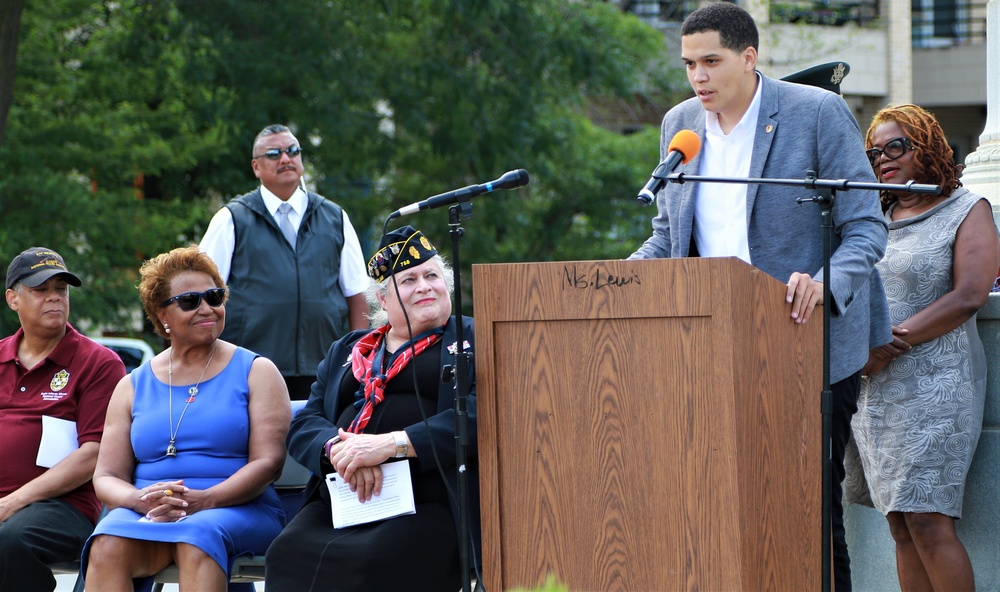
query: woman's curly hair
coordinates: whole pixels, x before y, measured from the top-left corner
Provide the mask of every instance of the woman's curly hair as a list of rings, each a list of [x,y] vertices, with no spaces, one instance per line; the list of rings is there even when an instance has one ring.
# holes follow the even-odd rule
[[[171,282],[177,276],[186,272],[196,272],[208,274],[217,288],[226,288],[217,267],[211,258],[195,244],[187,247],[179,247],[165,253],[160,254],[144,262],[140,268],[139,294],[147,317],[152,324],[156,334],[166,339],[170,338],[157,314],[162,307],[162,303],[170,298]]]
[[[915,104],[904,104],[896,106],[883,108],[874,116],[865,136],[866,150],[873,147],[872,138],[875,128],[880,124],[894,121],[902,128],[903,132],[913,145],[917,182],[942,186],[943,195],[949,195],[962,184],[959,178],[965,166],[954,161],[954,156],[943,129],[932,113]],[[883,212],[896,199],[895,195],[883,190],[880,195]]]

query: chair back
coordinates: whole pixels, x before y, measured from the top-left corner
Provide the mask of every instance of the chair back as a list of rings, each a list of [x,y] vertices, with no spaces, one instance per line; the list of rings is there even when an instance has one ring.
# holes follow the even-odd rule
[[[304,489],[308,483],[311,473],[307,468],[299,463],[287,453],[285,463],[280,477],[274,483],[275,488],[281,493],[281,490],[298,489]],[[306,405],[306,401],[291,401],[293,416]]]

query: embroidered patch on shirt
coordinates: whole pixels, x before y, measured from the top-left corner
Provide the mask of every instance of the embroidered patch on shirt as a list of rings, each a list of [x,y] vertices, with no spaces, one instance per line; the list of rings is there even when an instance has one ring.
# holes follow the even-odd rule
[[[69,377],[69,373],[64,369],[56,373],[53,377],[50,383],[50,388],[54,391],[59,391],[63,389],[68,383]]]

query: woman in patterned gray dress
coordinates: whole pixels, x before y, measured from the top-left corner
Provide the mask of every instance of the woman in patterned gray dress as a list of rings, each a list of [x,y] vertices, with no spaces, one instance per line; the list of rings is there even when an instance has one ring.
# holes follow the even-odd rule
[[[942,128],[932,114],[913,104],[883,109],[876,114],[866,136],[869,157],[881,183],[903,184],[909,181],[942,185],[942,196],[883,192],[882,204],[889,231],[888,249],[878,268],[884,282],[895,341],[871,351],[852,428],[872,504],[886,516],[895,545],[898,576],[902,590],[973,590],[975,584],[969,556],[956,534],[955,521],[961,514],[965,481],[980,433],[984,406],[986,366],[984,352],[975,325],[977,311],[986,303],[1000,259],[1000,244],[988,201],[962,187],[958,178],[963,166],[956,164]],[[859,477],[847,487],[864,486]]]

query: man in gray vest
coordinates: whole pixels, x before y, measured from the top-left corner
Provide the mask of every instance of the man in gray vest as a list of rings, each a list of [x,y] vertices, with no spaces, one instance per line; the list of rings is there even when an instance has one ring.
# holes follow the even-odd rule
[[[307,399],[318,366],[330,345],[348,330],[368,328],[368,308],[364,295],[368,282],[360,243],[346,212],[335,203],[302,188],[302,148],[287,126],[271,125],[263,129],[254,140],[251,165],[262,186],[256,190],[233,199],[215,214],[199,246],[214,260],[230,290],[225,327],[221,337],[272,360],[281,371],[292,399]]]

